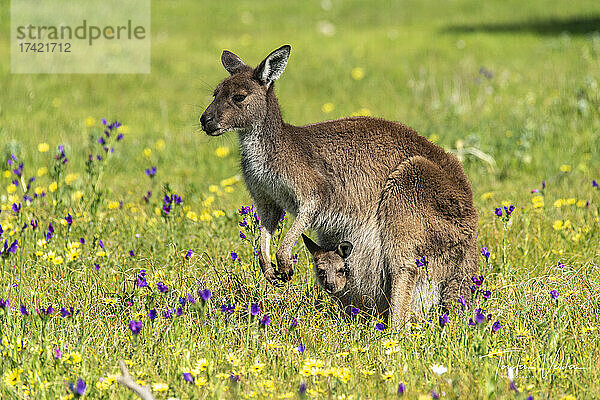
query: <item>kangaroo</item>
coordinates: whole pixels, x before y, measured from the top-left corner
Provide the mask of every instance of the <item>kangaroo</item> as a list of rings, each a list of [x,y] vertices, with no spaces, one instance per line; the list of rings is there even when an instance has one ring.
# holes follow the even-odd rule
[[[361,281],[360,292],[368,305],[381,309],[387,304],[401,304],[391,321],[400,326],[407,316],[410,299],[401,300],[416,280],[414,260],[431,252],[443,258],[449,249],[465,255],[456,258],[460,265],[469,264],[469,270],[477,267],[477,255],[474,249],[478,217],[473,205],[471,187],[458,160],[436,145],[401,123],[366,117],[352,117],[300,126],[284,123],[274,89],[274,82],[284,73],[292,47],[285,45],[270,53],[256,68],[249,67],[236,55],[228,51],[222,53],[221,62],[230,75],[215,88],[213,100],[199,119],[203,129],[209,136],[218,136],[229,131],[237,131],[240,145],[242,173],[248,190],[254,201],[261,222],[260,235],[259,264],[267,280],[276,286],[291,279],[293,272],[291,253],[292,247],[307,228],[316,230],[319,244],[324,248],[333,248],[342,241],[353,243],[352,264],[356,271],[368,271],[375,279]],[[419,198],[420,187],[434,192],[431,201],[440,205],[443,227],[454,227],[447,236],[427,230],[439,219],[427,219],[422,215],[412,220],[411,213],[417,209],[425,209]],[[382,194],[387,187],[391,197],[405,199],[405,204],[398,204],[399,215],[406,224],[391,231],[380,231],[378,215],[394,213],[391,203],[379,211]],[[296,218],[276,251],[277,266],[270,261],[270,240],[284,209]],[[462,281],[448,286],[455,291],[464,291],[466,283]],[[443,189],[438,180],[426,181],[431,176],[444,181]],[[432,236],[430,241],[415,240],[420,237]],[[435,193],[439,185],[440,197]]]
[[[320,285],[329,295],[337,297],[346,287],[350,273],[350,267],[346,260],[350,256],[353,246],[350,242],[345,241],[338,244],[335,250],[328,251],[322,248],[315,243],[306,235],[302,234],[303,240],[307,248],[313,257],[315,274]]]

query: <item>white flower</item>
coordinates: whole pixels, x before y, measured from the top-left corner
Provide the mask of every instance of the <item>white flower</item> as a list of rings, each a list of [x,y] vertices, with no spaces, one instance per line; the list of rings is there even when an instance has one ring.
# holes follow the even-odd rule
[[[509,367],[507,372],[508,378],[510,381],[514,381],[514,369],[511,367]]]
[[[448,368],[444,366],[440,365],[433,365],[431,368],[434,373],[439,376],[440,376],[448,371]]]

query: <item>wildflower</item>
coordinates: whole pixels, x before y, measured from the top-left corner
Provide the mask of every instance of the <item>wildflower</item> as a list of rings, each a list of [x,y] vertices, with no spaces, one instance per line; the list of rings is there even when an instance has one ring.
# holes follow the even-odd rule
[[[167,293],[169,290],[169,289],[162,281],[158,281],[160,282],[157,282],[157,287],[159,291],[163,293]]]
[[[297,318],[293,317],[292,318],[290,325],[291,328],[296,328],[298,326],[298,322]]]
[[[298,392],[300,396],[304,396],[305,395],[307,390],[307,386],[305,382],[301,382],[299,386]]]
[[[21,210],[21,203],[18,204],[14,203],[12,205],[12,211],[16,214],[18,214]]]
[[[40,315],[47,316],[51,315],[54,311],[53,306],[51,305],[46,309],[45,310],[42,306],[41,312],[39,312]]]
[[[136,282],[136,286],[139,288],[146,287],[148,286],[148,282],[146,280],[146,272],[145,270],[141,270],[138,274]]]
[[[179,303],[184,307],[187,302],[187,297],[179,297]]]
[[[250,206],[242,206],[238,211],[241,217],[242,216],[247,215],[251,213],[252,209]]]
[[[21,305],[20,308],[20,313],[24,316],[28,316],[29,314],[29,313],[25,305]]]
[[[71,382],[69,383],[69,387],[71,391],[75,397],[80,397],[84,395],[86,391],[86,383],[80,378],[79,377],[75,385]]]
[[[98,270],[99,272],[100,266],[98,263],[95,263],[94,266],[97,272]]]
[[[104,245],[101,239],[99,239],[98,242],[99,246],[103,249],[104,249]]]
[[[50,147],[48,143],[39,143],[38,146],[38,151],[42,153],[49,151]]]
[[[435,364],[431,366],[432,371],[437,375],[440,376],[447,372],[448,370],[448,368],[444,366]]]
[[[218,147],[215,151],[215,155],[220,158],[223,158],[230,154],[230,148],[228,147]]]
[[[167,384],[163,383],[153,383],[152,386],[152,391],[157,392],[164,392],[168,390],[169,388],[169,386]]]
[[[69,212],[66,218],[65,216],[65,220],[66,222],[69,226],[72,225],[73,221],[73,219],[70,213]]]
[[[148,316],[151,321],[155,320],[157,316],[157,312],[156,308],[154,308],[150,310],[149,309]]]
[[[471,278],[474,284],[478,287],[479,287],[483,284],[484,280],[484,277],[481,275],[478,276],[480,277],[474,276]]]
[[[495,332],[496,332],[502,328],[500,327],[502,327],[500,322],[498,321],[496,321],[492,326],[492,331]]]
[[[383,332],[385,330],[385,326],[382,322],[378,322],[377,324],[376,322],[375,329],[379,332]]]
[[[592,181],[592,186],[596,188],[600,187],[599,186],[598,182],[595,180]]]
[[[256,303],[252,303],[250,306],[250,314],[253,316],[255,316],[260,313],[260,309],[258,305]]]
[[[135,257],[135,254],[133,250],[129,250],[129,254],[131,257]]]
[[[449,315],[446,313],[443,314],[443,315],[439,317],[439,323],[442,328],[449,322]]]
[[[465,299],[463,295],[460,295],[457,300],[457,303],[464,307],[466,307],[466,304]]]
[[[552,290],[551,289],[550,294],[552,298],[553,299],[557,299],[559,295],[560,294],[556,291],[558,290]]]
[[[193,253],[194,252],[190,249],[188,250],[187,251],[187,252],[185,256],[186,259],[190,259],[192,257]]]
[[[9,309],[10,304],[8,298],[5,300],[1,298],[0,299],[0,309]]]
[[[198,296],[203,300],[201,301],[206,302],[211,298],[212,294],[210,290],[208,289],[204,289],[202,290],[198,290]]]
[[[428,261],[427,261],[425,256],[420,259],[417,259],[416,262],[416,266],[419,267],[426,267],[424,266],[428,265]]]
[[[240,235],[240,238],[244,240],[244,239],[248,239],[247,238],[244,233],[240,232],[239,237]]]
[[[192,294],[190,293],[188,293],[187,296],[187,302],[191,305],[195,304],[196,302],[196,301]]]
[[[195,381],[195,379],[192,374],[188,372],[184,372],[183,375],[184,382],[185,381],[189,383],[194,383]]]
[[[351,313],[353,316],[357,316],[360,312],[360,309],[356,307],[352,307],[351,309]]]
[[[475,322],[477,322],[477,324],[480,324],[486,321],[487,319],[487,318],[484,313],[485,313],[485,310],[483,310],[480,308],[476,309]]]
[[[354,80],[360,80],[364,77],[365,73],[363,68],[360,67],[356,67],[352,69],[351,74],[351,75]]]
[[[224,304],[220,306],[221,311],[223,314],[228,313],[233,313],[235,310],[235,304],[228,304],[226,305]]]
[[[59,359],[61,359],[63,355],[62,351],[58,348],[54,350],[54,358],[58,360]]]
[[[238,254],[236,252],[232,251],[231,250],[230,256],[231,254],[232,261],[236,261],[238,258]]]
[[[9,254],[9,253],[16,254],[16,252],[18,248],[18,242],[19,241],[15,240],[9,245],[7,240],[5,240],[4,245],[4,247],[2,251],[0,251],[0,255],[5,258],[7,258]]]
[[[179,306],[176,310],[176,314],[178,317],[183,315],[183,313],[184,313],[182,308],[180,307]]]
[[[142,321],[136,321],[133,320],[129,321],[129,328],[132,332],[134,335],[138,335],[141,332],[142,328]]]
[[[334,104],[330,102],[326,102],[328,103],[324,103],[321,108],[322,112],[327,113],[328,113],[332,112],[335,108]]]
[[[163,317],[166,319],[170,319],[172,316],[172,312],[168,307],[163,313]]]
[[[476,324],[473,320],[473,318],[470,318],[468,322],[468,325],[471,326],[475,326]]]
[[[406,389],[405,384],[401,382],[400,382],[398,386],[397,393],[398,397],[399,396],[403,395]]]
[[[487,262],[489,261],[490,253],[489,249],[487,247],[483,247],[481,251],[482,256],[484,256]]]
[[[63,307],[62,309],[61,307],[60,313],[62,318],[73,317],[77,315],[80,311],[81,310],[75,310],[73,305],[67,309]]]
[[[304,348],[305,350],[303,343],[300,343],[298,347],[297,348],[298,353],[302,354],[303,352],[304,354]]]
[[[491,291],[487,290],[480,290],[480,292],[484,298],[484,299],[488,300],[491,295]]]
[[[157,167],[155,166],[150,167],[152,168],[146,169],[145,170],[145,175],[153,179],[157,172]]]
[[[495,208],[494,214],[498,217],[502,217],[502,209],[500,208]]]
[[[512,390],[517,393],[519,392],[519,391],[514,382],[514,369],[509,367],[507,371],[507,375],[510,383],[509,384],[510,390]]]
[[[269,315],[265,314],[261,320],[260,319],[260,324],[266,327],[267,326],[271,323],[271,317],[270,319]]]

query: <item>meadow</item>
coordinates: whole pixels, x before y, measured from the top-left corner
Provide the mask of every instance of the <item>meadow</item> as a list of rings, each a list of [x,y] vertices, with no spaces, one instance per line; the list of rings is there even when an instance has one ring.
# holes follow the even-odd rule
[[[381,2],[328,0],[283,3],[276,0],[217,2],[187,0],[152,2],[152,73],[144,75],[15,75],[6,61],[0,64],[0,399],[87,397],[101,399],[134,398],[117,380],[119,360],[124,360],[131,374],[158,399],[267,398],[356,399],[395,398],[583,399],[600,397],[600,269],[600,10],[596,1],[477,1],[473,0]],[[229,49],[253,66],[284,42],[292,45],[292,56],[276,88],[286,122],[302,124],[350,115],[370,115],[404,122],[460,158],[471,181],[479,215],[480,275],[474,281],[475,308],[413,324],[410,331],[391,331],[367,315],[345,316],[317,285],[306,249],[298,243],[294,279],[280,289],[266,283],[255,256],[258,223],[240,173],[237,135],[209,138],[199,129],[198,118],[211,99],[213,89],[227,74],[219,63],[222,49]],[[0,0],[0,57],[10,60],[8,0]],[[293,217],[286,216],[273,240],[275,248]]]

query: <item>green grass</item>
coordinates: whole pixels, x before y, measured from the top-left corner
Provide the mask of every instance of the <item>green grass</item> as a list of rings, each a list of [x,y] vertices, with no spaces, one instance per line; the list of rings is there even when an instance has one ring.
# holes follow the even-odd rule
[[[130,393],[112,381],[120,359],[130,360],[130,373],[149,384],[166,383],[167,391],[155,391],[156,398],[296,398],[300,383],[306,382],[310,398],[394,398],[400,381],[406,385],[407,398],[429,397],[432,389],[450,398],[523,398],[599,397],[599,233],[600,192],[591,182],[600,179],[600,33],[597,1],[477,2],[473,0],[381,2],[331,0],[331,10],[316,1],[288,4],[272,0],[231,2],[164,1],[152,3],[152,73],[147,75],[11,75],[9,62],[0,63],[0,194],[2,238],[20,242],[17,253],[1,261],[0,298],[10,300],[11,311],[0,310],[1,398],[55,398],[69,394],[64,382],[85,379],[89,398],[131,398]],[[292,57],[276,88],[286,121],[301,124],[363,112],[403,122],[462,157],[480,215],[479,245],[490,248],[490,260],[479,265],[492,298],[481,303],[494,316],[489,325],[467,326],[471,313],[453,313],[446,327],[419,325],[410,332],[377,332],[371,319],[356,320],[343,315],[316,285],[307,252],[299,245],[295,278],[283,289],[272,288],[262,277],[250,243],[239,238],[237,207],[251,202],[242,182],[222,185],[221,180],[240,174],[236,135],[210,139],[197,129],[198,117],[210,101],[213,88],[226,74],[219,62],[221,51],[229,48],[253,66],[282,43],[292,44]],[[124,141],[118,143],[94,189],[98,171],[86,172],[87,153],[101,133],[100,118],[118,119],[126,125]],[[14,194],[5,161],[12,152],[25,163],[24,177],[37,176],[33,186],[49,193],[15,214],[9,209],[24,194],[21,186]],[[204,307],[185,305],[183,316],[163,319],[165,308],[177,308],[179,296],[208,287],[214,294]],[[9,2],[2,0],[0,56],[9,61]],[[165,191],[181,195],[184,200],[166,219],[155,212]],[[492,212],[505,201],[518,207],[505,226]],[[57,145],[64,143],[69,161],[57,177],[54,154]],[[195,386],[181,377],[206,358],[207,371],[197,371]],[[507,367],[514,367],[519,395],[509,389]],[[144,322],[140,335],[134,338],[127,325],[131,319]],[[135,288],[136,275],[146,269],[149,288]],[[73,318],[61,318],[59,308],[72,306],[81,311]],[[51,221],[56,231],[50,244],[39,242]],[[249,303],[260,304],[260,315],[251,319],[244,308]],[[324,20],[336,28],[333,37],[319,33]],[[55,313],[44,319],[34,311],[53,304]],[[71,262],[69,243],[86,239]],[[219,305],[237,303],[235,312],[222,315]],[[32,218],[39,221],[38,230],[19,228]],[[158,166],[155,179],[144,177],[144,168]],[[449,369],[440,377],[430,367],[439,363]],[[152,324],[146,313],[156,306],[160,315]],[[273,320],[266,329],[258,323],[265,313]],[[165,295],[156,290],[158,280],[171,288]],[[70,228],[61,222],[69,212],[75,220]],[[498,319],[503,327],[492,335],[490,324]],[[352,79],[354,68],[363,68],[364,78]],[[484,153],[493,163],[471,154],[472,148]],[[148,205],[141,199],[148,189],[154,193]],[[17,309],[23,303],[32,314],[24,317]],[[49,143],[50,152],[38,152],[39,143]],[[104,240],[106,255],[99,254],[98,238]],[[482,66],[493,73],[490,80],[479,72]],[[219,148],[231,149],[223,158],[216,155]],[[556,302],[549,295],[553,288],[560,293]],[[331,113],[322,111],[325,103],[334,105]],[[300,320],[297,328],[289,329],[292,318]],[[54,358],[56,348],[64,352],[60,361]],[[191,259],[184,258],[188,249],[195,251]],[[232,262],[231,250],[242,260]],[[54,180],[58,190],[47,192]],[[50,172],[38,176],[42,166]]]

